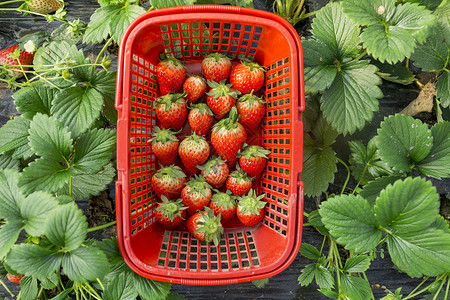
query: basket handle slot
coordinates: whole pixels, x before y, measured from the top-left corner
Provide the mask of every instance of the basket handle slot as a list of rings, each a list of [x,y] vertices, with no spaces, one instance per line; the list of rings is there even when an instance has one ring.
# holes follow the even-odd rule
[[[218,12],[231,13],[240,14],[241,12],[241,7],[238,7],[226,5],[191,5],[187,6],[183,6],[183,11],[187,13],[198,12],[203,12],[204,14],[205,10],[213,12]],[[202,1],[200,0],[201,1],[197,1],[197,3]]]

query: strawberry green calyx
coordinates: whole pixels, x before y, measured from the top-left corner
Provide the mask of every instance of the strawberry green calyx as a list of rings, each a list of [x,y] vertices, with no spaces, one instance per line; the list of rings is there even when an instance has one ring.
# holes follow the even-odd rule
[[[223,80],[219,83],[209,80],[207,81],[208,85],[213,89],[210,92],[206,93],[208,95],[214,97],[212,98],[217,98],[226,96],[230,96],[234,98],[236,98],[241,94],[240,92],[236,90],[231,88],[233,84],[225,84],[225,80]]]
[[[241,63],[245,66],[249,67],[250,69],[250,71],[252,71],[256,69],[258,69],[264,72],[265,72],[265,69],[257,63],[250,60],[246,58],[242,58],[244,59],[241,59]]]
[[[191,142],[194,144],[207,144],[205,137],[198,135],[194,132],[193,131],[191,135],[186,137],[183,141],[184,143]]]
[[[220,53],[214,52],[216,53],[211,53],[204,57],[207,58],[214,58],[216,62],[221,61],[219,60],[224,59],[229,60],[228,56],[225,55]]]
[[[214,190],[215,194],[212,196],[211,201],[216,202],[218,207],[222,207],[225,209],[231,209],[236,206],[236,196],[232,195],[232,193],[230,190],[226,190],[226,192],[221,192],[215,189]]]
[[[219,129],[223,128],[227,130],[231,130],[237,128],[240,117],[237,112],[237,110],[235,106],[234,105],[231,109],[227,118],[222,119],[213,126],[214,133],[215,131],[216,133]]]
[[[213,241],[214,245],[218,247],[221,234],[223,235],[224,229],[221,223],[221,216],[220,214],[216,217],[213,210],[206,206],[204,212],[200,212],[202,218],[196,223],[200,227],[194,233],[204,233],[206,243]]]
[[[191,110],[194,109],[198,109],[199,113],[202,115],[209,114],[207,115],[214,116],[214,114],[211,110],[207,104],[203,103],[196,103],[194,104],[189,105],[189,107]]]
[[[239,202],[238,206],[242,207],[241,208],[241,213],[245,214],[245,213],[249,212],[251,214],[255,215],[259,215],[259,210],[263,209],[265,207],[266,203],[265,201],[261,201],[265,196],[264,194],[257,196],[255,190],[251,189],[248,194],[237,198]]]
[[[248,94],[246,94],[241,97],[236,101],[241,102],[248,102],[248,104],[251,108],[253,106],[254,102],[259,102],[264,104],[268,102],[265,101],[261,98],[253,94],[254,90],[253,90]]]
[[[155,106],[156,107],[161,106],[159,105],[164,105],[165,111],[168,112],[172,106],[172,104],[178,103],[179,104],[185,104],[184,97],[186,97],[187,93],[185,92],[181,94],[179,93],[170,92],[165,95],[156,99]]]
[[[186,68],[185,64],[179,60],[173,57],[167,57],[164,59],[160,61],[167,64],[170,64],[176,66],[176,67],[181,66],[184,68]]]
[[[211,156],[213,157],[207,162],[201,166],[198,166],[198,169],[203,170],[205,171],[204,175],[206,176],[210,174],[211,170],[213,173],[217,173],[219,169],[222,165],[226,163],[225,159],[224,161],[219,155],[219,157],[215,156]]]
[[[239,157],[244,157],[245,159],[249,159],[252,157],[262,157],[267,159],[268,158],[267,155],[271,154],[271,151],[259,146],[255,145],[248,146],[247,144],[244,144],[243,149],[243,151],[239,151],[238,156]]]
[[[233,171],[230,175],[230,177],[233,177],[238,184],[241,180],[250,181],[251,181],[255,178],[250,177],[247,173],[240,168],[239,165],[238,165],[235,171]]]
[[[169,201],[166,196],[162,195],[161,198],[162,201],[156,209],[158,211],[162,211],[163,213],[163,218],[167,216],[168,219],[172,222],[173,222],[175,216],[179,216],[182,219],[184,219],[181,214],[181,211],[185,210],[188,208],[182,203],[183,199],[178,199],[175,201]]]
[[[186,176],[180,167],[173,165],[171,165],[157,170],[154,176],[157,178],[160,178],[164,176],[168,176],[172,178],[179,178],[186,177]]]
[[[203,196],[206,196],[206,189],[212,189],[211,185],[210,184],[206,182],[205,177],[201,175],[194,175],[196,176],[190,178],[189,182],[185,184],[190,187],[189,193],[199,193]]]
[[[176,142],[179,139],[175,136],[181,132],[181,130],[177,131],[175,131],[172,129],[160,129],[159,127],[155,126],[154,125],[153,130],[154,137],[149,140],[154,144],[160,142],[158,143],[164,144],[168,142],[172,141]]]

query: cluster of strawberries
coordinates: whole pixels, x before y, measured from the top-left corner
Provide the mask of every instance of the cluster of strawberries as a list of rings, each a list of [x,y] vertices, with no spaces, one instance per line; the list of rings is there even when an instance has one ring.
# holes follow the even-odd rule
[[[161,126],[153,129],[152,149],[162,166],[152,175],[151,186],[160,200],[156,209],[156,219],[168,229],[177,228],[188,215],[187,228],[197,239],[217,245],[224,230],[222,224],[232,219],[235,215],[244,225],[253,226],[263,220],[265,203],[262,199],[264,195],[258,195],[252,188],[252,181],[259,178],[266,164],[269,151],[257,145],[247,145],[247,132],[255,132],[265,113],[265,102],[255,94],[260,90],[264,83],[264,69],[256,63],[245,59],[233,67],[229,58],[219,53],[213,53],[204,58],[201,67],[203,76],[187,75],[185,64],[174,58],[168,58],[157,64],[157,78],[161,94],[155,103],[155,112]],[[184,128],[187,118],[192,134],[184,138],[181,142],[177,136]],[[178,156],[189,178],[189,182],[183,169],[175,165]],[[199,101],[206,93],[206,103]],[[214,149],[218,155],[209,156]],[[212,150],[207,139],[212,143]],[[184,93],[176,93],[182,89]]]

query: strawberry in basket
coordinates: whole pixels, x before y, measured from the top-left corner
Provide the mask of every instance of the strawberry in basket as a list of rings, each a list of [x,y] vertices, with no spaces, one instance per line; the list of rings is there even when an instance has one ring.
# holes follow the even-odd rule
[[[236,214],[238,218],[244,225],[249,226],[253,226],[259,223],[263,219],[266,202],[261,201],[264,195],[257,196],[255,190],[251,190],[248,194],[238,198],[238,204]]]
[[[186,105],[186,98],[185,100],[186,93],[180,94],[176,94],[171,92],[157,99],[156,98],[156,103],[155,112],[157,117],[161,123],[162,127],[167,128],[172,128],[177,131],[182,129],[188,114],[188,109]]]
[[[259,65],[258,63],[250,61],[249,59],[243,58],[240,64],[236,65],[231,71],[229,82],[232,84],[233,88],[237,90],[243,94],[249,94],[252,90],[255,92],[259,91],[262,87],[264,83],[265,76],[264,75],[264,68]]]
[[[151,179],[151,187],[155,192],[157,196],[161,198],[163,195],[170,200],[177,199],[179,196],[184,186],[186,180],[186,176],[180,167],[172,165],[164,167],[156,171],[153,175]]]
[[[157,66],[157,77],[160,91],[161,95],[165,95],[170,92],[178,92],[183,85],[186,77],[186,68],[184,64],[179,60],[173,57],[169,57],[159,62]]]
[[[204,78],[207,80],[218,82],[228,79],[232,66],[230,59],[225,55],[218,53],[211,53],[205,57],[202,63],[201,67]]]
[[[235,105],[239,92],[231,88],[231,84],[225,84],[225,80],[223,80],[219,83],[212,81],[208,81],[208,85],[212,88],[207,94],[206,100],[208,105],[218,120],[222,119],[231,109]]]
[[[216,217],[213,210],[206,206],[204,211],[199,211],[190,217],[187,221],[187,228],[190,233],[200,241],[204,241],[208,243],[212,241],[216,247],[219,245],[219,241],[224,231],[224,229],[221,223],[221,218],[220,214]]]
[[[175,201],[169,201],[163,194],[161,197],[162,202],[158,204],[155,212],[155,216],[156,220],[162,224],[165,228],[169,229],[173,229],[177,227],[185,219],[186,215],[186,211],[187,207],[183,205],[182,200],[183,199],[179,199]]]
[[[255,145],[249,146],[244,143],[243,151],[238,154],[240,167],[251,177],[257,178],[258,180],[266,164],[268,159],[267,157],[271,152],[267,150],[262,147]]]
[[[153,131],[154,137],[150,140],[152,143],[152,150],[163,166],[166,166],[170,165],[175,164],[179,144],[179,140],[176,136],[180,131],[176,132],[171,129],[161,129],[154,125]]]

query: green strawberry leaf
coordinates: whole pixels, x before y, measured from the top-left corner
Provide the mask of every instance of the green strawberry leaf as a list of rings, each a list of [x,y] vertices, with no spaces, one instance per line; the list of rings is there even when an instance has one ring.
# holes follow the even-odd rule
[[[317,264],[315,266],[314,275],[316,284],[322,289],[329,289],[333,288],[334,284],[334,279],[332,274],[329,269],[328,269],[321,265]]]
[[[314,37],[328,46],[330,50],[334,55],[335,58],[341,61],[346,57],[356,57],[360,50],[358,46],[360,42],[359,35],[359,27],[343,13],[343,10],[341,4],[333,1],[321,9],[317,14],[312,24],[312,29],[311,31]]]
[[[433,14],[435,15],[438,20],[439,21],[447,25],[448,27],[450,24],[450,2],[448,1],[442,1],[442,3],[435,9]]]
[[[82,172],[93,173],[100,171],[104,166],[110,162],[116,148],[116,135],[115,131],[104,129],[93,129],[82,134],[77,140],[74,146],[74,151],[75,153],[73,161],[76,169]]]
[[[51,242],[70,251],[78,248],[83,242],[87,234],[87,223],[86,218],[81,210],[74,204],[68,204],[59,207],[49,216],[46,229],[46,235]]]
[[[135,290],[136,290],[141,298],[145,300],[163,300],[169,295],[171,287],[171,283],[156,281],[142,277],[136,273],[133,273],[133,278]]]
[[[115,123],[117,122],[117,111],[114,106],[115,104],[116,79],[116,73],[118,72],[113,72],[102,70],[94,76],[91,82],[92,87],[102,94],[104,102],[104,105],[102,113],[107,117],[110,122]]]
[[[189,5],[193,5],[198,1],[194,0],[150,0],[150,3],[154,8],[158,9],[171,7]],[[206,4],[211,4],[210,0],[209,3],[203,3]],[[237,2],[243,2],[241,1],[234,1]]]
[[[107,285],[103,294],[103,300],[121,300],[136,299],[138,294],[134,287],[134,283],[131,277],[127,276],[124,272],[119,275],[114,277],[111,282]]]
[[[430,223],[439,212],[439,205],[440,207],[439,197],[431,183],[419,177],[414,178],[408,177],[404,181],[398,180],[392,185],[387,186],[380,194],[374,207],[374,211],[377,217],[380,226],[396,231],[408,232],[409,231],[417,231],[421,229],[429,227]]]
[[[29,119],[33,118],[35,114],[39,113],[43,114],[50,115],[51,103],[58,90],[47,87],[41,82],[37,82],[29,87],[25,87],[18,90],[13,96],[18,111],[25,117]]]
[[[433,138],[433,145],[429,153],[423,160],[418,163],[417,168],[422,174],[440,179],[440,178],[445,177],[450,177],[450,122],[446,121],[438,123],[431,128],[431,134]]]
[[[450,106],[450,71],[446,69],[438,78],[436,85],[437,93],[436,97],[440,100],[441,105],[445,108]]]
[[[50,192],[56,192],[60,189],[68,185],[71,176],[75,176],[75,169],[71,167],[67,168],[63,167],[58,161],[41,158],[29,164],[29,166],[24,169],[19,179],[19,186],[24,193],[28,194],[34,191],[44,190]]]
[[[384,97],[378,86],[382,81],[376,74],[377,68],[366,61],[352,61],[341,66],[341,70],[337,74],[333,82],[329,88],[325,90],[321,99],[321,107],[324,115],[327,120],[338,132],[343,134],[352,133],[364,127],[366,121],[370,121],[373,116],[373,112],[378,110],[378,99]]]
[[[315,123],[319,116],[320,109],[319,105],[318,97],[310,96],[307,95],[305,98],[305,111],[302,117],[303,123],[303,128],[305,133],[311,131],[315,124]]]
[[[302,243],[300,249],[300,254],[310,259],[319,259],[320,257],[320,253],[313,245],[306,243]]]
[[[377,198],[379,197],[381,191],[385,189],[389,184],[392,184],[401,178],[397,176],[385,176],[383,177],[379,177],[365,185],[361,192],[358,194],[362,197],[368,201],[371,206],[374,206]]]
[[[4,218],[8,220],[20,220],[21,218],[19,203],[25,198],[19,189],[17,184],[19,176],[19,172],[15,171],[7,169],[8,170],[0,170],[0,218]]]
[[[107,184],[111,183],[115,175],[115,170],[111,163],[108,163],[103,169],[96,173],[89,173],[79,172],[72,176],[72,196],[75,201],[83,199],[88,199],[92,196],[100,195],[98,194],[107,188]],[[70,194],[68,185],[64,185],[58,192],[66,196]]]
[[[0,259],[3,259],[8,253],[11,248],[16,242],[22,229],[22,224],[21,220],[13,219],[14,220],[9,220],[4,224],[0,226]]]
[[[30,124],[30,120],[29,120],[22,116],[20,116],[10,120],[0,128],[0,153],[4,154],[7,152],[12,151],[21,147],[26,146],[28,148],[28,140]],[[13,157],[16,158],[21,158],[19,157]]]
[[[116,238],[112,238],[114,239],[104,239],[96,245],[105,253],[105,254],[112,264],[118,264],[124,261],[119,248],[118,243]]]
[[[349,141],[349,145],[351,153],[349,160],[350,164],[350,168],[352,172],[353,177],[363,185],[376,178],[381,176],[388,175],[392,172],[385,162],[380,160],[377,151],[376,139],[371,139],[368,144],[367,148],[360,142],[355,140],[353,141]]]
[[[34,277],[28,276],[24,276],[20,281],[20,288],[21,286],[20,293],[20,298],[26,300],[31,300],[36,299],[36,297],[38,293],[37,279]]]
[[[20,161],[19,160],[12,157],[13,156],[5,155],[0,155],[0,170],[6,169],[10,169],[14,170],[19,171],[20,163]]]
[[[348,274],[344,274],[344,275],[340,277],[342,290],[350,299],[355,300],[364,300],[372,298],[372,290],[368,281],[363,278],[352,276]]]
[[[28,138],[31,146],[38,155],[44,158],[62,163],[67,163],[73,150],[73,141],[70,136],[70,133],[64,125],[56,119],[39,113],[35,115],[30,125],[29,131],[30,135]]]
[[[435,228],[443,231],[448,233],[450,229],[449,225],[447,221],[443,216],[439,215],[435,218],[435,219],[430,225],[431,228]]]
[[[438,7],[441,2],[444,2],[441,0],[405,0],[408,2],[413,3],[417,3],[420,5],[424,6],[429,10],[434,10]]]
[[[349,258],[345,263],[343,270],[349,273],[353,273],[364,272],[369,268],[371,261],[369,256],[365,255],[357,255],[359,256],[354,256]]]
[[[298,283],[302,286],[307,286],[311,284],[314,279],[314,274],[316,266],[316,264],[308,264],[302,269],[301,273],[298,278]]]
[[[8,265],[14,266],[14,270],[21,274],[24,274],[28,276],[34,276],[39,278],[51,276],[51,274],[60,268],[63,254],[54,250],[52,250],[33,244],[23,243],[12,247],[6,258]]]
[[[120,43],[122,38],[122,36],[127,28],[131,23],[135,19],[146,12],[145,9],[138,5],[126,5],[121,7],[120,11],[112,16],[110,24],[110,31],[113,38],[115,42]]]
[[[42,278],[39,278],[40,284],[44,289],[52,289],[56,287],[57,286],[59,282],[58,277],[56,273],[52,273],[50,276]]]
[[[387,244],[389,253],[394,264],[402,271],[413,277],[417,277],[428,276],[433,277],[450,271],[450,262],[448,258],[450,254],[450,234],[439,229],[432,228],[426,229],[422,228],[418,231],[414,232],[398,232],[392,233],[387,236]]]
[[[313,210],[315,211],[310,212],[308,218],[308,222],[318,230],[322,235],[326,236],[330,235],[330,234],[324,225],[321,220],[321,217],[318,210]]]
[[[270,277],[269,278],[265,278],[258,280],[253,280],[252,283],[255,287],[259,288],[263,288],[269,283]]]
[[[362,42],[368,53],[382,62],[394,63],[400,61],[409,56],[413,51],[417,43],[423,42],[428,32],[428,26],[432,25],[434,21],[434,16],[425,7],[409,3],[402,4],[395,7],[395,0],[369,0],[365,1],[351,0],[346,0],[342,3],[344,11],[351,20],[360,25],[367,26],[361,35]]]
[[[424,159],[429,154],[433,144],[433,138],[427,125],[418,120],[408,116],[398,114],[396,115],[387,117],[381,122],[377,137],[378,141],[379,154],[382,160],[386,162],[391,167],[403,172],[407,172],[418,163]]]
[[[404,85],[408,85],[414,82],[415,77],[411,70],[407,68],[400,63],[392,64],[382,63],[377,60],[372,60],[371,63],[379,69],[377,73],[381,78],[387,81],[398,83]]]
[[[334,64],[334,54],[327,45],[319,40],[311,39],[302,41],[304,57],[304,67],[305,89],[306,94],[315,94],[323,91],[331,85],[337,73],[337,69]]]
[[[309,196],[314,196],[319,195],[328,188],[328,184],[334,180],[334,174],[337,170],[335,153],[331,146],[334,142],[337,135],[336,131],[328,125],[324,119],[320,117],[313,128],[312,133],[313,137],[309,134],[305,134],[304,139],[304,153],[303,157],[304,161],[303,172],[302,177],[305,184],[305,194]]]
[[[428,37],[424,43],[417,46],[414,52],[411,56],[411,60],[413,60],[416,67],[420,68],[424,71],[436,71],[441,70],[448,65],[450,58],[450,27],[445,25],[440,22],[436,22],[430,30]]]
[[[99,116],[102,109],[103,101],[102,95],[96,90],[92,88],[77,86],[65,89],[56,96],[52,103],[52,114],[67,126],[72,133],[72,136],[78,136],[90,128]]]
[[[78,248],[65,254],[62,260],[62,265],[64,272],[71,280],[79,282],[84,282],[96,280],[96,278],[101,278],[109,272],[109,264],[107,259],[105,255],[102,251],[95,247],[84,248]]]
[[[378,223],[371,206],[365,199],[359,196],[349,195],[344,195],[331,198],[326,201],[321,203],[319,212],[322,217],[322,221],[325,226],[340,244],[344,245],[346,249],[355,250],[358,252],[370,251],[378,244],[382,237],[382,233],[378,228]]]
[[[22,223],[24,225],[24,229],[32,236],[42,236],[45,232],[45,227],[48,222],[47,216],[53,214],[55,209],[58,207],[58,203],[56,199],[50,194],[46,192],[38,191],[31,194],[25,198],[18,201],[19,208],[21,213]]]

